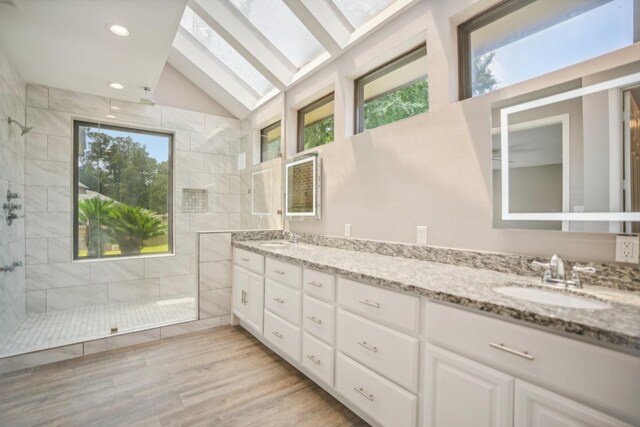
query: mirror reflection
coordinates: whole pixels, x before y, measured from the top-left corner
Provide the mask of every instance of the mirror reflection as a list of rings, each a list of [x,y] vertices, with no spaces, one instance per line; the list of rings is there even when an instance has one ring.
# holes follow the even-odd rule
[[[285,206],[287,219],[316,219],[320,218],[320,209],[319,196],[320,192],[319,165],[319,157],[315,154],[299,158],[293,159],[287,162],[285,173],[286,178]]]
[[[557,230],[591,232],[634,233],[639,231],[640,211],[640,95],[640,73],[607,80],[593,78],[596,84],[561,93],[524,102],[513,102],[508,106],[494,106],[492,113],[492,132],[493,228]]]

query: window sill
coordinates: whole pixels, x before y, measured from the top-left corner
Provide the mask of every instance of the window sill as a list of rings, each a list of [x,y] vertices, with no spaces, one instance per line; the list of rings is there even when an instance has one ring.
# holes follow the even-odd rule
[[[71,263],[84,263],[101,262],[108,261],[131,260],[154,258],[174,257],[176,256],[175,251],[171,253],[150,254],[140,255],[125,256],[115,257],[95,258],[83,259],[73,259]]]

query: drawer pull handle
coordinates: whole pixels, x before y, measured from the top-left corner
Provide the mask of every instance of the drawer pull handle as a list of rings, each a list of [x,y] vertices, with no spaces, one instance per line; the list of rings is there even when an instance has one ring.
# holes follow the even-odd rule
[[[280,339],[284,338],[283,337],[283,335],[276,331],[274,331],[271,333]]]
[[[309,281],[311,282],[306,282],[310,285],[317,287],[321,287],[323,286],[322,283],[320,283],[313,281]]]
[[[249,258],[241,258],[241,260],[245,262],[249,262],[250,261]]]
[[[504,351],[517,356],[522,357],[528,360],[534,360],[534,357],[526,352],[521,352],[510,348],[505,346],[502,344],[498,344],[490,342],[489,345],[494,348]]]
[[[378,350],[376,346],[372,346],[366,343],[368,342],[365,341],[356,341],[356,343],[369,350],[373,352],[378,352]]]
[[[317,359],[312,355],[307,355],[306,357],[314,363],[319,366],[321,363],[321,361]]]
[[[371,306],[376,308],[380,308],[382,306],[378,303],[369,301],[370,300],[365,299],[363,300],[359,300],[360,303]]]
[[[282,304],[282,303],[286,302],[283,299],[276,297],[272,299],[277,302]]]
[[[278,274],[283,275],[285,274],[285,272],[281,270],[274,270],[274,272]]]
[[[361,386],[360,388],[354,387],[354,390],[361,394],[362,395],[366,398],[371,401],[374,401],[374,397],[373,394],[369,394],[365,392],[363,388]]]
[[[322,320],[318,319],[314,316],[309,316],[308,319],[320,325],[321,323],[322,325]]]

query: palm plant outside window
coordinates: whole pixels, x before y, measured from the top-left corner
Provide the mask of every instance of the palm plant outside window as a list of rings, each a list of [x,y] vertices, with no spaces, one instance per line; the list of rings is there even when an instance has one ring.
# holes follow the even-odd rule
[[[172,253],[171,155],[172,135],[168,134],[76,121],[74,125],[74,259],[91,259],[165,253]]]

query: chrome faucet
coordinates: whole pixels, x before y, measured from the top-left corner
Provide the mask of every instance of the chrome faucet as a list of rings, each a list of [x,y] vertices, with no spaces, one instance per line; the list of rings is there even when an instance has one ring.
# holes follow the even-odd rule
[[[298,239],[295,233],[290,230],[286,229],[284,230],[283,231],[283,238],[288,240],[291,243],[298,243]]]
[[[531,262],[533,266],[545,268],[542,279],[542,283],[550,284],[566,288],[582,288],[582,284],[578,273],[595,273],[596,269],[592,267],[587,267],[575,265],[572,267],[570,279],[566,279],[565,269],[563,260],[556,254],[554,254],[548,263],[544,263],[536,261]]]

